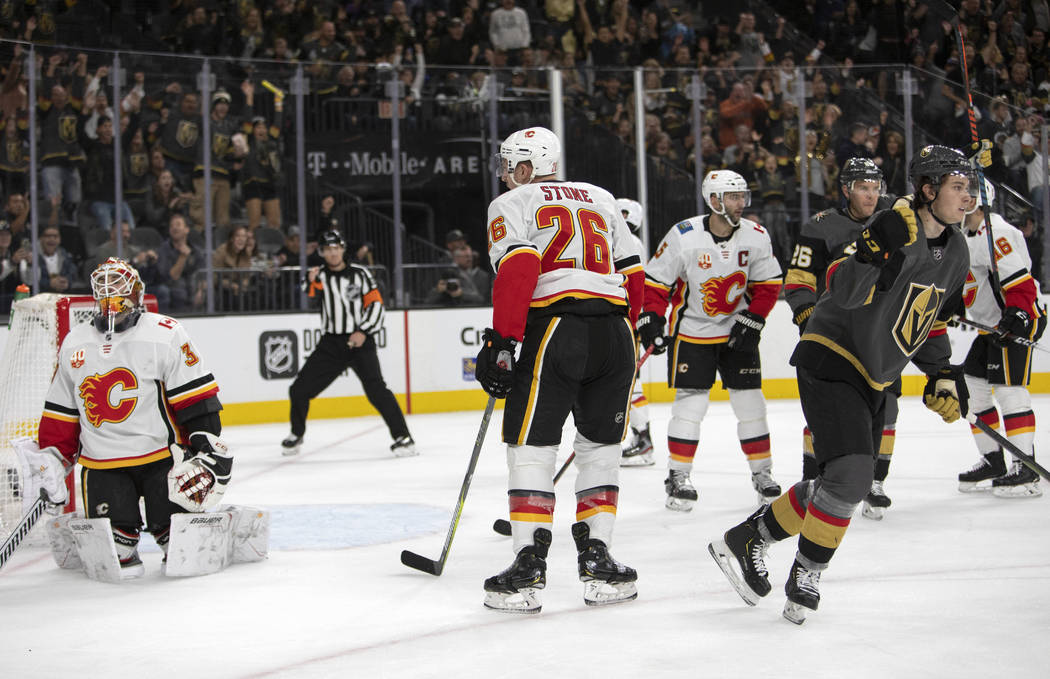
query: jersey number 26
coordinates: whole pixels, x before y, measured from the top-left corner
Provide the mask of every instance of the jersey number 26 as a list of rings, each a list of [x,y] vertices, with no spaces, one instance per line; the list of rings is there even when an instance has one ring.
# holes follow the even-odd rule
[[[564,205],[544,205],[536,212],[536,226],[540,229],[557,228],[556,232],[541,256],[541,272],[547,272],[563,268],[578,268],[601,274],[613,273],[610,254],[609,229],[602,215],[588,208],[579,208],[575,215]]]

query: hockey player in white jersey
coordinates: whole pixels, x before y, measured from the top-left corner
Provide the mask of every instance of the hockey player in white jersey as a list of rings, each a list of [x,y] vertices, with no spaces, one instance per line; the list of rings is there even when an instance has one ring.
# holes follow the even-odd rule
[[[1046,316],[1038,301],[1038,286],[1030,271],[1031,262],[1023,234],[996,213],[992,213],[990,226],[1002,293],[1000,301],[992,279],[987,232],[988,226],[976,195],[971,201],[965,221],[965,232],[970,254],[970,268],[963,296],[968,318],[986,326],[997,326],[996,334],[981,332],[971,346],[964,363],[965,378],[970,394],[970,409],[991,428],[998,429],[1001,422],[992,396],[1001,410],[1007,439],[1025,453],[1034,456],[1033,442],[1035,423],[1028,386],[1031,376],[1032,348],[1012,341],[1013,337],[1036,341],[1045,330]],[[981,459],[973,468],[958,475],[961,492],[990,491],[997,497],[1034,497],[1042,494],[1037,474],[1017,460],[1008,471],[1002,450],[992,438],[971,426]],[[989,203],[994,200],[994,187],[984,180]]]
[[[221,429],[217,384],[182,325],[170,317],[143,311],[144,288],[137,271],[124,260],[109,258],[91,273],[92,291],[98,305],[93,321],[73,327],[64,339],[39,426],[36,474],[62,476],[78,461],[81,467],[82,504],[87,518],[109,518],[122,577],[137,577],[144,571],[137,549],[142,523],[139,507],[140,496],[145,503],[145,528],[162,548],[167,547],[172,513],[201,510],[216,506],[229,481],[233,459],[219,436]],[[30,482],[54,489],[54,478],[34,478]]]
[[[640,374],[636,374],[632,395],[629,421],[633,438],[623,450],[620,466],[648,466],[654,464],[653,453],[653,445],[650,432],[648,402],[643,391]],[[643,266],[647,263],[647,253],[640,236],[646,224],[644,207],[637,201],[625,198],[620,198],[615,201],[631,232],[631,236],[641,256],[641,262]]]
[[[670,356],[668,362],[668,385],[676,390],[668,431],[669,473],[665,483],[667,508],[689,512],[698,497],[689,477],[699,442],[701,423],[709,405],[709,394],[717,371],[730,395],[730,403],[738,421],[738,439],[750,467],[753,487],[762,503],[778,497],[781,491],[771,474],[772,461],[765,402],[761,392],[761,371],[758,347],[761,331],[781,289],[781,270],[775,258],[768,232],[756,222],[741,218],[744,209],[751,203],[747,182],[736,172],[721,170],[710,172],[703,180],[702,191],[711,215],[692,217],[673,226],[660,243],[646,268],[645,306],[638,327],[644,347],[654,346],[654,353],[664,352],[664,313],[670,304]]]
[[[577,550],[578,571],[587,605],[613,604],[637,598],[636,571],[616,561],[609,552],[618,501],[618,472],[637,355],[633,325],[641,306],[644,283],[640,255],[611,193],[589,183],[557,181],[561,141],[548,129],[536,127],[514,132],[502,143],[503,179],[510,190],[494,199],[488,209],[489,258],[497,273],[493,291],[493,327],[485,330],[476,366],[476,379],[491,397],[506,398],[501,436],[507,445],[509,515],[516,558],[508,568],[484,581],[485,606],[506,612],[535,613],[541,609],[537,591],[544,588],[555,500],[553,477],[564,423],[571,412],[577,432],[573,445],[577,470],[575,518],[571,531]],[[515,362],[513,356],[519,342],[521,351]]]

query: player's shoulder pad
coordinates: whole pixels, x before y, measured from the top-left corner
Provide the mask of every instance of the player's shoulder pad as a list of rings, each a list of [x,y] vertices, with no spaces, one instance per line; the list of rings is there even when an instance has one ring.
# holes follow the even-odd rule
[[[759,223],[749,219],[741,218],[739,228],[742,230],[749,230],[753,232],[763,233],[768,235],[768,231]]]
[[[827,217],[835,212],[835,208],[829,208],[824,210],[817,213],[813,216],[811,221],[818,223],[825,219]]]

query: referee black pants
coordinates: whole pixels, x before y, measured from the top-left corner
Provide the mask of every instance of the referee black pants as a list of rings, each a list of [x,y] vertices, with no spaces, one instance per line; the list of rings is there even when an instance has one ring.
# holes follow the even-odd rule
[[[399,405],[383,379],[373,337],[369,335],[361,347],[353,349],[347,345],[348,334],[324,334],[315,350],[308,358],[290,388],[290,413],[291,433],[296,436],[303,437],[310,402],[333,382],[347,367],[351,368],[361,382],[367,399],[381,414],[393,439],[410,434]]]

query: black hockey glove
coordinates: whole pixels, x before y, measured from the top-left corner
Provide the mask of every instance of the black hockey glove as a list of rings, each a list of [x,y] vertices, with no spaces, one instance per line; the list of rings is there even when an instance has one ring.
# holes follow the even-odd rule
[[[926,407],[937,413],[947,423],[955,422],[961,416],[965,416],[968,410],[968,390],[965,383],[962,366],[945,365],[937,373],[927,376],[928,380],[924,391],[923,400]]]
[[[1031,328],[1032,318],[1027,312],[1019,308],[1010,306],[1004,309],[995,333],[992,338],[994,343],[1000,346],[1006,346],[1013,343],[1012,337],[1027,338]]]
[[[504,398],[510,393],[513,382],[514,354],[516,342],[513,338],[505,338],[491,328],[486,328],[482,336],[483,345],[476,359],[475,377],[486,393],[496,398]]]
[[[792,321],[798,326],[800,336],[804,333],[805,327],[812,313],[815,306],[814,304],[809,304],[801,309],[793,315]]]
[[[648,350],[651,345],[653,349],[653,355],[663,354],[667,349],[668,343],[664,333],[665,320],[663,316],[651,311],[640,314],[636,325],[636,329],[643,349]]]
[[[754,352],[758,350],[761,331],[765,324],[765,320],[757,314],[746,310],[737,315],[735,323],[730,332],[727,346],[731,349],[744,352]]]
[[[906,201],[899,200],[892,209],[877,215],[862,232],[856,241],[856,256],[859,261],[879,267],[884,266],[889,260],[891,254],[902,247],[915,242],[918,231],[917,219],[915,213]]]

